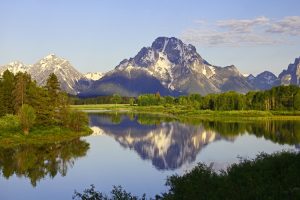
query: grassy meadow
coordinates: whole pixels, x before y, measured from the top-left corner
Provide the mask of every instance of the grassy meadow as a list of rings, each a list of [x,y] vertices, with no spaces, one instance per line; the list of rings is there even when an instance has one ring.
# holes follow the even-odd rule
[[[195,118],[202,119],[207,118],[218,119],[227,120],[225,119],[248,120],[259,120],[263,119],[286,120],[300,120],[300,111],[269,111],[247,110],[221,111],[205,110],[197,110],[188,106],[176,105],[169,105],[147,106],[138,106],[136,105],[132,106],[128,104],[90,104],[86,105],[71,105],[71,109],[80,110],[88,112],[123,112],[144,113],[165,115],[176,118]]]

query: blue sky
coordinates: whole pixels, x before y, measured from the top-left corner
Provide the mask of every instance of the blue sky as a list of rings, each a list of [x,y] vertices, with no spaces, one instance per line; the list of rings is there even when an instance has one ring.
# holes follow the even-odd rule
[[[244,73],[252,73],[256,74],[264,70],[269,70],[277,74],[291,62],[300,55],[300,0],[230,0],[226,1],[222,0],[199,1],[193,0],[153,0],[149,1],[135,0],[35,0],[0,0],[0,66],[15,60],[19,60],[31,65],[50,53],[54,53],[69,60],[80,72],[99,71],[104,72],[112,69],[122,60],[133,56],[144,46],[150,46],[154,39],[160,36],[175,36],[188,43],[195,45],[200,55],[213,65],[224,66],[234,64]]]

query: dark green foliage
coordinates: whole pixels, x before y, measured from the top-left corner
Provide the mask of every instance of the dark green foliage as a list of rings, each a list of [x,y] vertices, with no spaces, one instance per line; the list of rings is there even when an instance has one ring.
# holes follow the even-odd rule
[[[297,92],[297,93],[294,98],[294,106],[295,110],[300,110],[300,92]]]
[[[79,105],[96,104],[112,104],[116,103],[112,101],[112,97],[114,96],[99,96],[97,97],[89,98],[85,98],[71,97],[71,103],[75,105]],[[131,97],[121,97],[121,101],[118,103],[123,104],[130,104],[130,99],[134,99],[135,101],[135,98]]]
[[[102,193],[95,190],[95,186],[91,184],[91,188],[85,189],[82,194],[76,191],[74,192],[73,199],[78,200],[145,200],[146,198],[144,194],[142,198],[140,198],[139,197],[132,195],[133,194],[127,192],[120,186],[113,186],[113,188],[110,196],[103,194]]]
[[[258,199],[276,199],[280,200],[289,199],[300,199],[300,153],[281,152],[283,153],[276,153],[271,155],[263,154],[258,155],[256,159],[252,160],[241,160],[240,163],[231,165],[227,170],[220,173],[216,173],[209,167],[203,164],[200,164],[188,173],[182,176],[175,175],[168,178],[167,185],[169,187],[169,191],[162,195],[162,199],[200,199],[223,199],[238,200],[243,199],[247,200]]]
[[[107,199],[103,194],[95,190],[95,186],[93,185],[91,185],[91,188],[85,189],[82,194],[76,191],[75,190],[74,194],[72,198],[74,199],[81,200],[102,200]]]
[[[169,104],[185,106],[192,109],[205,110],[218,110],[222,111],[239,110],[264,110],[268,111],[273,110],[300,110],[300,88],[297,86],[291,85],[289,86],[278,86],[266,91],[252,91],[245,94],[240,94],[236,92],[232,91],[227,92],[219,94],[210,94],[202,97],[201,95],[197,94],[191,94],[187,96],[181,96],[174,98],[169,96],[163,97],[159,96],[159,98],[154,94],[150,94],[140,95],[137,100],[137,104],[140,106],[163,105],[171,105]]]
[[[46,86],[45,87],[47,90],[52,101],[53,100],[55,104],[56,101],[56,97],[57,95],[60,91],[60,85],[58,81],[57,76],[53,73],[51,74],[50,74],[47,80]]]
[[[193,169],[182,176],[174,175],[168,178],[166,184],[168,191],[160,195],[156,195],[155,199],[166,200],[218,200],[222,199],[227,200],[251,200],[255,199],[286,200],[296,200],[300,199],[300,153],[292,152],[275,153],[270,155],[262,153],[252,160],[246,159],[241,159],[239,164],[233,164],[225,170],[220,172],[214,171],[211,166],[200,163]],[[121,200],[134,199],[138,199],[138,197],[133,196],[125,191],[120,187],[114,187],[111,193],[111,198],[96,191],[92,184],[91,189],[86,189],[83,194],[75,192],[73,199],[80,200],[99,200],[116,199]],[[141,199],[146,199],[144,195]]]
[[[37,86],[35,82],[34,82],[30,85],[28,93],[30,97],[28,103],[35,109],[37,117],[36,124],[45,126],[53,124],[52,116],[54,111],[53,110],[54,108],[51,104],[50,98],[47,91],[43,88]]]
[[[47,105],[49,107],[48,112],[49,110],[49,123],[52,124],[58,124],[59,122],[59,114],[58,110],[60,98],[59,100],[59,94],[61,93],[60,88],[60,86],[57,78],[55,74],[51,73],[53,74],[50,74],[45,87],[46,88],[49,100],[51,103]]]
[[[28,91],[31,81],[31,77],[27,73],[23,73],[19,72],[15,77],[15,79],[14,88],[12,92],[13,100],[12,102],[14,107],[14,112],[17,113],[22,105],[26,103],[28,103],[28,99],[31,97],[28,97]]]
[[[0,81],[0,116],[2,116],[6,114],[13,114],[14,112],[14,108],[12,103],[13,101],[12,91],[14,90],[14,78],[15,80],[14,74],[7,70],[5,71],[4,72],[2,78]]]
[[[41,87],[37,86],[36,82],[31,80],[30,74],[20,72],[14,76],[11,72],[5,71],[0,81],[0,117],[9,114],[19,114],[19,117],[23,130],[27,133],[32,123],[31,123],[30,119],[35,119],[35,124],[40,127],[47,126],[61,126],[70,127],[74,130],[79,131],[83,129],[83,126],[87,125],[87,118],[84,114],[71,112],[69,108],[69,97],[60,90],[60,85],[55,74],[50,74],[45,87]],[[78,122],[78,125],[73,124]],[[22,107],[21,112],[19,112]]]

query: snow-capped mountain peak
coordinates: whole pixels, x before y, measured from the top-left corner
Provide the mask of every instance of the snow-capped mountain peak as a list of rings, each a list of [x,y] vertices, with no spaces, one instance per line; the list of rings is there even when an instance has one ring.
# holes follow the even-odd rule
[[[0,67],[0,74],[2,75],[5,70],[8,70],[14,74],[17,74],[19,72],[28,72],[29,68],[30,70],[31,65],[26,65],[23,63],[19,61],[13,61],[6,65]]]
[[[50,54],[40,60],[30,68],[29,72],[34,80],[36,80],[39,85],[45,85],[48,78],[51,73],[53,73],[57,76],[63,90],[71,94],[76,94],[76,86],[77,82],[85,77],[80,73],[72,66],[70,62],[63,58],[61,58],[53,54]]]
[[[84,75],[86,79],[87,77],[87,79],[95,81],[101,79],[104,75],[104,73],[100,72],[89,72],[85,74]]]
[[[200,56],[193,45],[183,43],[181,40],[174,37],[157,37],[150,47],[143,47],[134,57],[124,60],[113,70],[107,73],[103,81],[108,85],[108,81],[117,82],[119,81],[116,79],[134,79],[145,76],[147,77],[151,76],[154,82],[159,81],[160,84],[172,93],[174,92],[185,93],[202,93],[200,94],[214,93],[228,90],[234,87],[237,91],[244,92],[248,91],[252,87],[247,83],[247,79],[238,71],[236,67],[232,66],[222,68],[211,65]],[[119,89],[120,84],[114,86]],[[238,86],[234,86],[234,84],[238,84]]]

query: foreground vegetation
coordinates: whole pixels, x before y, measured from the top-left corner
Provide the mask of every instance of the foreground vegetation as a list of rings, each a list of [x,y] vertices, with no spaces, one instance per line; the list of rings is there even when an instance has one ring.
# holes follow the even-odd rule
[[[225,170],[220,172],[216,172],[209,166],[200,163],[193,169],[182,176],[174,175],[168,178],[166,184],[168,191],[160,195],[156,195],[155,199],[172,200],[202,200],[200,199],[209,200],[219,199],[238,200],[243,199],[247,200],[260,199],[289,200],[300,199],[300,153],[292,152],[282,152],[269,155],[262,153],[252,160],[246,159],[242,159],[238,164],[233,164]],[[104,194],[95,190],[94,185],[89,189],[87,189],[82,193],[76,191],[72,199],[95,200],[120,199],[124,200],[145,199],[147,198],[144,196],[140,198],[127,192],[120,187],[114,187],[110,196]]]
[[[20,72],[15,75],[7,70],[3,74],[0,80],[0,137],[1,139],[0,144],[8,144],[12,143],[17,144],[23,141],[29,142],[35,140],[47,140],[51,138],[68,138],[75,135],[79,136],[85,134],[89,134],[88,123],[88,118],[85,112],[71,110],[69,106],[69,99],[67,95],[60,90],[60,85],[56,76],[52,73],[48,78],[44,87],[39,87],[35,81],[32,81],[30,75]]]

